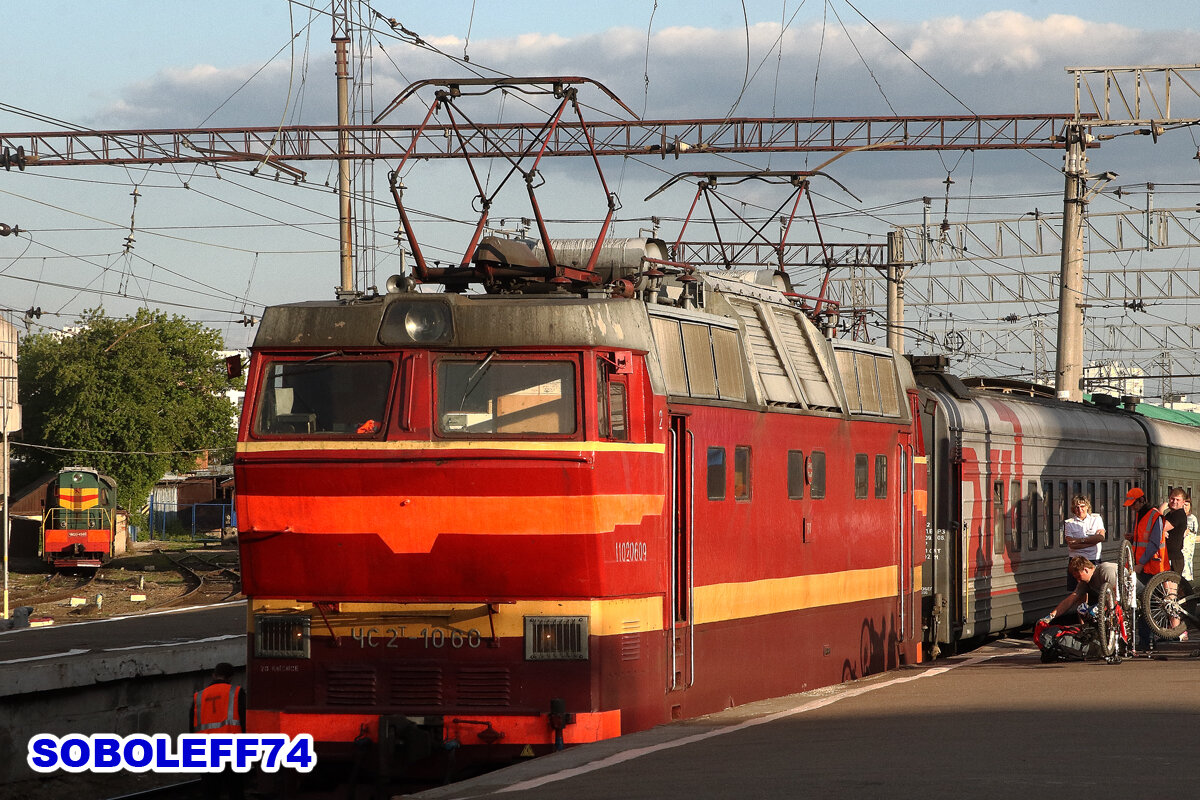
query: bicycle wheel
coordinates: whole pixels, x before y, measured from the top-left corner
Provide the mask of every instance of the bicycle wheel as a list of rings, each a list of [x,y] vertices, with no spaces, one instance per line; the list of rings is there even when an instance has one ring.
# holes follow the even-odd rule
[[[1107,659],[1111,659],[1116,654],[1118,637],[1116,606],[1116,599],[1111,588],[1106,585],[1100,599],[1096,622],[1098,639],[1102,655]]]
[[[1131,609],[1136,597],[1136,576],[1134,571],[1133,550],[1129,540],[1122,540],[1117,564],[1118,572],[1118,601],[1127,612]]]
[[[1128,540],[1122,540],[1117,565],[1118,570],[1117,599],[1121,609],[1122,628],[1121,637],[1128,647],[1133,642],[1133,629],[1137,599],[1137,586],[1132,547]]]
[[[1178,639],[1186,630],[1186,625],[1181,616],[1177,593],[1181,575],[1172,571],[1166,571],[1157,574],[1148,582],[1142,594],[1142,611],[1148,625],[1155,634],[1165,639]],[[1167,584],[1173,584],[1174,588],[1169,588]],[[1172,618],[1176,620],[1172,626]]]

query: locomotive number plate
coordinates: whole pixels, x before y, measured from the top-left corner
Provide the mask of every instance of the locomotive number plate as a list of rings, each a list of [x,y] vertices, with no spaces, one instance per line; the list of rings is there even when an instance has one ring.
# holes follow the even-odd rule
[[[358,627],[350,629],[352,638],[359,643],[361,648],[375,647],[396,648],[399,640],[406,639],[420,640],[425,649],[436,649],[448,647],[458,649],[465,647],[478,648],[482,642],[482,636],[476,628],[465,630],[431,627],[399,626],[382,629]]]

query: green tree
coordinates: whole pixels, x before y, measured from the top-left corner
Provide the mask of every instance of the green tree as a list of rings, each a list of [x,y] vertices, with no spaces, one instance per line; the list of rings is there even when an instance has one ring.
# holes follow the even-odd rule
[[[38,473],[71,465],[91,466],[117,479],[119,504],[135,512],[143,506],[155,482],[168,471],[194,468],[197,456],[207,449],[215,460],[230,460],[236,436],[231,421],[238,411],[223,393],[234,386],[216,352],[224,346],[219,332],[182,317],[142,308],[135,316],[122,319],[107,317],[101,309],[84,311],[76,334],[40,333],[23,339],[19,352],[19,394],[23,409],[23,441],[55,449],[22,448],[22,456]]]

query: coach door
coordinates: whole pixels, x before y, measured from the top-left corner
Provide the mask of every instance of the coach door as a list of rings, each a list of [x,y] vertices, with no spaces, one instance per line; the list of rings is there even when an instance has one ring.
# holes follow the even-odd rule
[[[672,473],[671,536],[670,636],[671,638],[668,683],[672,691],[684,689],[692,685],[694,664],[693,651],[692,605],[693,597],[693,441],[684,416],[672,415],[670,435]]]

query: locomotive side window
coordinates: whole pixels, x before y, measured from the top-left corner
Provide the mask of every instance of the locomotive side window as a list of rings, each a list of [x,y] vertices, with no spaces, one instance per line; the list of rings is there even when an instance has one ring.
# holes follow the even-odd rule
[[[824,499],[826,490],[826,454],[822,451],[813,451],[810,457],[811,471],[810,497],[813,499]]]
[[[613,383],[609,384],[607,396],[608,400],[609,434],[613,439],[624,441],[629,439],[626,393],[626,387],[624,383]]]
[[[724,447],[709,447],[707,451],[707,473],[706,477],[707,489],[707,496],[709,500],[724,500],[726,496],[726,453]]]
[[[382,431],[392,375],[392,363],[384,361],[352,361],[313,360],[269,363],[266,367],[255,420],[255,432],[261,434],[310,435],[372,435]]]
[[[747,446],[737,446],[735,450],[734,479],[734,496],[736,500],[749,500],[751,496],[751,448]]]
[[[519,434],[560,435],[574,433],[577,427],[576,412],[575,364],[565,361],[529,361],[497,360],[494,353],[479,361],[442,361],[438,364],[436,389],[439,432],[445,434],[490,435]]]
[[[854,476],[855,494],[855,499],[862,499],[867,497],[869,473],[869,464],[867,454],[855,454],[855,472]]]
[[[875,455],[875,468],[874,497],[878,499],[887,498],[887,480],[888,472],[886,455]]]
[[[598,426],[600,436],[621,441],[628,441],[629,435],[626,384],[610,376],[610,366],[604,359],[600,359],[597,364],[598,379],[597,384],[597,404]]]
[[[805,461],[803,451],[789,450],[787,456],[787,490],[789,499],[803,499],[804,495],[805,471]]]

